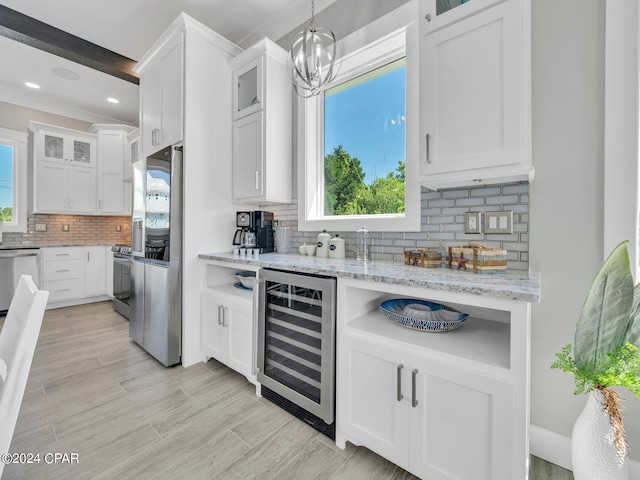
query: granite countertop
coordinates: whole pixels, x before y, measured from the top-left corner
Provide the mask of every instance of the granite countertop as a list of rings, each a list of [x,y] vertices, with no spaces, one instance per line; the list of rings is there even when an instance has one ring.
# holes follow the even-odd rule
[[[483,275],[443,268],[423,268],[404,265],[403,263],[387,261],[357,262],[352,259],[334,259],[294,254],[269,254],[241,256],[230,253],[206,253],[198,255],[201,259],[227,262],[242,265],[248,265],[297,272],[373,281],[383,283],[455,292],[536,303],[540,301],[540,279],[537,273],[511,271],[504,274],[487,274]]]

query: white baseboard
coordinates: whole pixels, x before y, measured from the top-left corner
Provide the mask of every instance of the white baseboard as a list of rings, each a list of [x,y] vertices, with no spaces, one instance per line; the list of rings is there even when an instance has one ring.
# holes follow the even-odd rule
[[[530,453],[535,456],[560,466],[568,470],[572,470],[571,453],[571,438],[533,424],[530,427]],[[640,479],[640,462],[633,460],[629,460],[629,479]]]

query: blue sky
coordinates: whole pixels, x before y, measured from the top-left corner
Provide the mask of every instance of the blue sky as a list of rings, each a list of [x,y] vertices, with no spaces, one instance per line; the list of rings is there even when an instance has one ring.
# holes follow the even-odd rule
[[[365,183],[369,184],[376,176],[383,177],[396,169],[399,160],[405,160],[405,84],[406,68],[402,67],[330,96],[325,99],[325,155],[333,152],[336,146],[341,145],[351,156],[359,159],[366,174]]]
[[[5,145],[0,145],[0,208],[8,207],[12,206],[12,160],[13,150],[11,146]]]

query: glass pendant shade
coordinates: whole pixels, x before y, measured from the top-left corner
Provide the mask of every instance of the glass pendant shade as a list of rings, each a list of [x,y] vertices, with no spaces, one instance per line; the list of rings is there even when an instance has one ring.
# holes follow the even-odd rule
[[[298,33],[289,52],[288,65],[292,81],[297,94],[302,97],[310,97],[319,93],[321,89],[330,83],[335,77],[339,69],[340,63],[336,63],[339,57],[339,53],[334,33],[326,27],[314,27],[313,16],[308,28]]]

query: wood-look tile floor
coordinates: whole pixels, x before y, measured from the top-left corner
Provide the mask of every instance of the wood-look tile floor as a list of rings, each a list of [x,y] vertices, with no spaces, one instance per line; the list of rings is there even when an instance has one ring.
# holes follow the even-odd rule
[[[40,463],[5,466],[3,479],[204,479],[310,479],[357,480],[362,479],[407,480],[417,478],[367,449],[350,445],[344,450],[338,449],[333,442],[275,405],[255,395],[255,387],[244,378],[216,361],[184,367],[165,368],[128,338],[128,321],[114,312],[109,302],[46,311],[10,452],[40,453]],[[571,473],[533,457],[531,480],[572,479]],[[51,463],[52,454],[77,454],[78,463]]]

